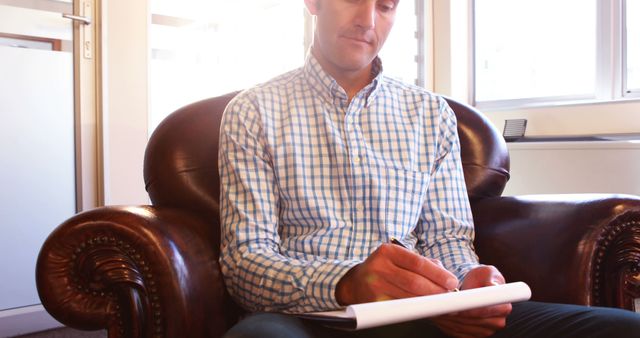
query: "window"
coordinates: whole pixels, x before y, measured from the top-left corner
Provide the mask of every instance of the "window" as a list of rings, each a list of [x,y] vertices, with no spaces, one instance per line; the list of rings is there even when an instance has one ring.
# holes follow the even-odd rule
[[[485,101],[562,96],[580,97],[593,96],[595,92],[595,56],[596,28],[595,0],[538,0],[534,1],[512,0],[484,0],[476,2],[476,101]],[[571,24],[567,26],[567,20],[570,16]]]
[[[302,65],[305,53],[304,36],[305,19],[303,2],[287,0],[192,0],[188,1],[152,0],[150,4],[152,19],[149,35],[150,43],[150,113],[149,122],[151,131],[168,114],[184,105],[206,98],[245,88]]]
[[[621,15],[615,15],[625,11],[624,1],[592,0],[483,0],[474,2],[474,33],[475,71],[474,100],[480,106],[513,106],[520,104],[588,100],[616,100],[624,97],[638,86],[638,63],[640,59],[637,43],[630,43],[640,38],[637,20],[626,20],[627,35],[623,34]],[[626,0],[626,17],[630,19],[632,13],[638,13],[639,0]],[[623,41],[625,35],[629,44]],[[622,64],[626,59],[626,69]]]
[[[388,75],[406,82],[421,85],[424,81],[424,74],[418,74],[419,67],[417,57],[422,52],[418,50],[419,42],[416,36],[418,22],[416,14],[416,8],[411,1],[401,2],[397,8],[396,17],[392,30],[383,48],[380,53],[380,57],[383,62],[384,72]]]
[[[638,20],[638,15],[640,15],[640,0],[626,0],[625,17],[625,28],[626,55],[625,60],[626,80],[625,93],[630,94],[635,93],[636,95],[640,95],[640,20]]]
[[[153,130],[169,113],[191,102],[249,87],[302,65],[313,34],[311,18],[307,15],[303,1],[281,0],[192,0],[184,1],[162,0],[149,0],[152,22],[149,33],[150,55],[149,84],[150,98],[149,131]],[[418,44],[416,37],[417,18],[411,2],[406,2],[399,6],[395,26],[381,55],[386,73],[412,83],[417,83],[419,79],[416,59]]]

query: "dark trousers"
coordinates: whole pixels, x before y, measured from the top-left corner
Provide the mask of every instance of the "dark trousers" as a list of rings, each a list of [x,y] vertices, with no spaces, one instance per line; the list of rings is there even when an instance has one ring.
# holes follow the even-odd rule
[[[541,337],[545,338],[558,337],[613,337],[617,338],[628,337],[640,337],[640,314],[624,310],[609,308],[533,302],[523,302],[513,304],[513,310],[507,319],[507,328],[497,332],[493,337]],[[379,338],[448,337],[428,320],[421,320],[356,331],[345,331],[327,328],[311,322],[287,315],[270,313],[260,313],[251,315],[238,323],[226,334],[224,338],[276,338],[349,338],[354,337]]]

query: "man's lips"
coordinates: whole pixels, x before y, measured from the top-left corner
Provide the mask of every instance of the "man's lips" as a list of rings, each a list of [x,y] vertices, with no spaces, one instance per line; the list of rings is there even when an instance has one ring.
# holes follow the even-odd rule
[[[354,41],[359,43],[372,44],[373,42],[372,40],[365,37],[343,35],[342,37],[345,39]]]

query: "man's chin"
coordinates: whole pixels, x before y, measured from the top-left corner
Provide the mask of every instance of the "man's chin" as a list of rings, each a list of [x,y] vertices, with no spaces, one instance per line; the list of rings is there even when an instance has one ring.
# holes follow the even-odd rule
[[[358,71],[368,67],[371,64],[375,57],[366,57],[362,56],[364,57],[356,57],[358,58],[351,57],[343,60],[342,65],[341,65],[343,69],[350,71]]]

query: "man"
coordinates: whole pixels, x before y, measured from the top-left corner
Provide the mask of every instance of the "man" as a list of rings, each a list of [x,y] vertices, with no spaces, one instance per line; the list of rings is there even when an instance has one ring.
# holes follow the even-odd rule
[[[227,107],[221,129],[220,154],[222,233],[221,265],[227,287],[234,299],[253,314],[230,330],[229,337],[379,337],[427,337],[454,336],[461,337],[541,335],[618,334],[595,330],[593,316],[603,319],[596,325],[627,330],[640,330],[640,320],[631,312],[534,303],[505,304],[434,318],[352,333],[329,329],[283,314],[334,309],[349,304],[440,293],[459,287],[465,289],[505,283],[504,278],[495,267],[479,265],[472,246],[473,225],[461,166],[455,116],[443,99],[422,89],[384,77],[378,54],[392,28],[399,0],[304,0],[309,11],[317,19],[313,45],[304,66],[238,95]],[[412,250],[388,243],[395,236]]]

